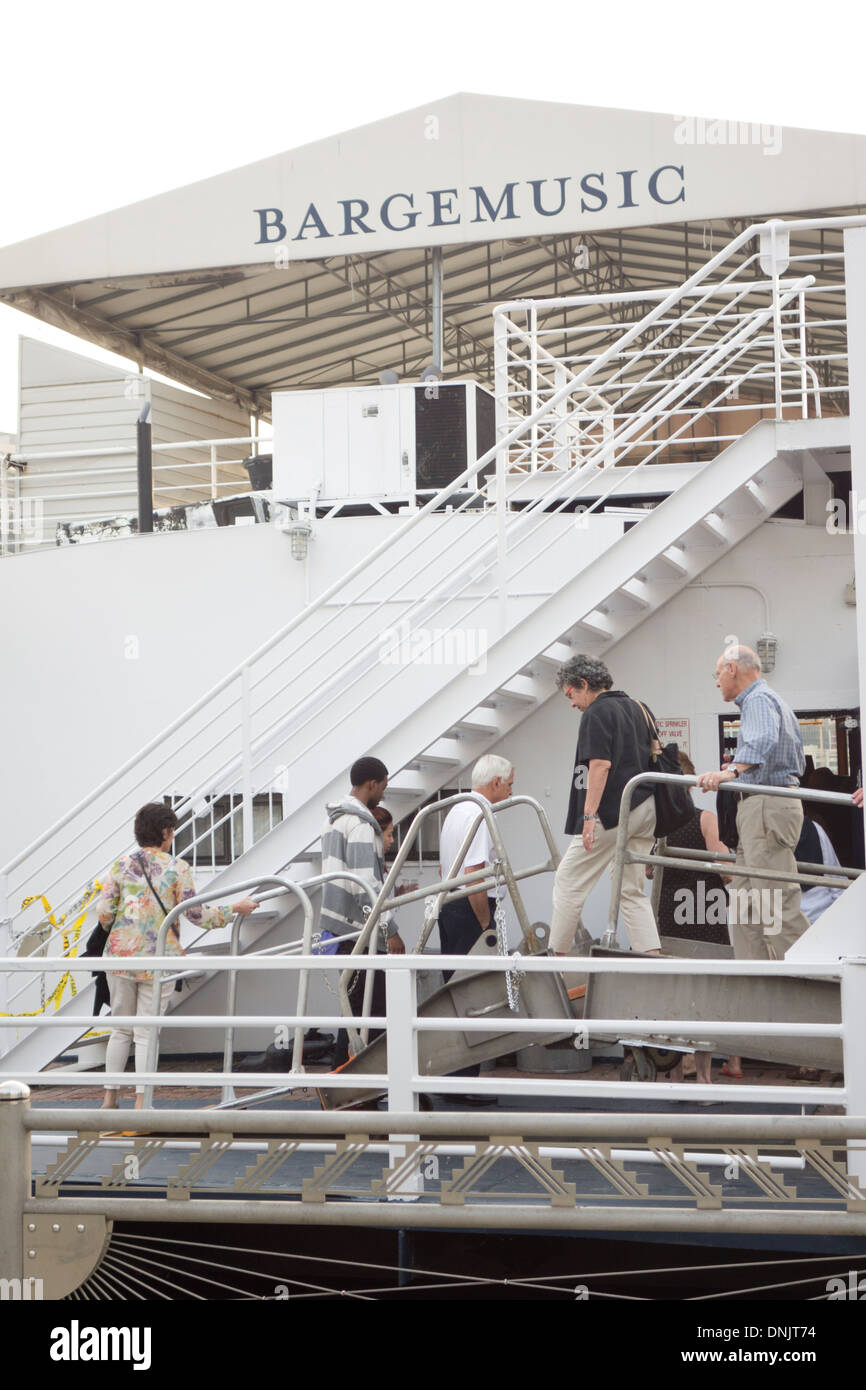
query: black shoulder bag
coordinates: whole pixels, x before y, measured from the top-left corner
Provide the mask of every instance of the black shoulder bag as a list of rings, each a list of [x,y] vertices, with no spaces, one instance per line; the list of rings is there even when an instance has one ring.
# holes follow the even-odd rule
[[[694,814],[697,809],[686,787],[670,783],[653,784],[653,792],[656,814],[655,834],[657,838],[665,837],[683,826]],[[650,759],[647,771],[682,776],[678,753],[678,745],[673,741],[662,747],[655,722],[642,702],[635,700],[642,712],[650,734]]]
[[[96,957],[104,954],[112,926],[104,927],[98,922],[88,937],[85,948],[81,954],[85,957]],[[91,972],[95,982],[94,1014],[98,1016],[101,1012],[103,1007],[110,1005],[110,998],[107,972]]]

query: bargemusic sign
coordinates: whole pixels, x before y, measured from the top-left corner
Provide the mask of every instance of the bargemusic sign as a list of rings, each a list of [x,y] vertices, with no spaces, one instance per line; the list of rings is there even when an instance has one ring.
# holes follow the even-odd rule
[[[0,288],[254,265],[422,247],[643,227],[736,216],[758,218],[866,204],[866,136],[753,125],[738,122],[461,94],[297,148],[0,250]]]

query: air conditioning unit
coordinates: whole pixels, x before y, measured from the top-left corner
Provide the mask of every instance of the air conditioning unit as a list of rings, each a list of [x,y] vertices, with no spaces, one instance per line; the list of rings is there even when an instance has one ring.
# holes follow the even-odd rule
[[[397,510],[402,504],[423,504],[493,446],[495,437],[494,396],[474,381],[430,382],[417,385],[387,385],[273,393],[273,500],[297,505],[316,494],[318,508],[349,501],[362,508]]]

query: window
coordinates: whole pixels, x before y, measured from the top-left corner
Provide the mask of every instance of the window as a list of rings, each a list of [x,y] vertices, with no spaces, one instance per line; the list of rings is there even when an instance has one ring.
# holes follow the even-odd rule
[[[858,778],[861,768],[859,709],[797,712],[808,767],[815,769],[821,767],[829,769],[833,774],[846,778]],[[719,716],[720,762],[726,754],[734,755],[740,724],[739,718]]]
[[[187,859],[193,866],[220,867],[233,863],[244,851],[242,797],[238,794],[208,799],[202,814],[196,817],[191,826],[182,824],[175,837],[173,852],[179,857]],[[282,794],[264,793],[253,798],[253,843],[258,841],[283,819]],[[185,798],[178,794],[164,798],[167,805],[176,808]]]
[[[416,863],[420,866],[427,863],[439,864],[440,836],[440,828],[446,813],[429,815],[423,822],[418,836],[411,849],[407,863]],[[418,811],[414,811],[395,824],[395,842],[390,859],[397,853]],[[456,795],[461,788],[443,788],[424,802],[422,806],[427,806]]]

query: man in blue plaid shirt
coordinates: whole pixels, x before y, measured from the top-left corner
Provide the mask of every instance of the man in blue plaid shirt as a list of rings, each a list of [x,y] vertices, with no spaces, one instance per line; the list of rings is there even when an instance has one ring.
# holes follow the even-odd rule
[[[719,771],[700,774],[697,785],[715,792],[721,784],[737,779],[741,784],[797,787],[806,763],[798,720],[789,706],[762,680],[760,661],[753,649],[738,645],[727,648],[717,662],[715,680],[724,700],[736,702],[742,716],[734,759]],[[737,875],[730,887],[729,928],[736,958],[779,959],[810,924],[800,907],[800,884]],[[747,793],[737,809],[737,864],[794,874],[796,870],[795,849],[803,824],[802,802],[792,798]]]

